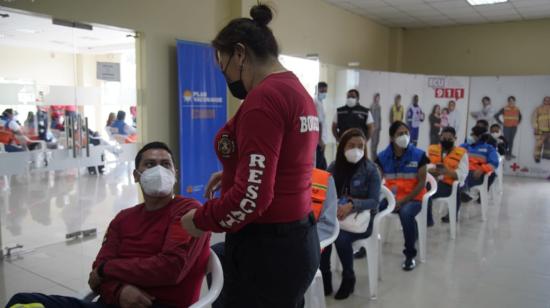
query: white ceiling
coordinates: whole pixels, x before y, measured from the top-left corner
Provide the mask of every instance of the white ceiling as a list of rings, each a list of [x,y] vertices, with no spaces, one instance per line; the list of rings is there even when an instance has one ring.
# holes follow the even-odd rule
[[[129,49],[134,48],[134,38],[127,35],[134,35],[130,31],[94,26],[92,30],[88,30],[56,25],[52,24],[52,20],[48,18],[22,14],[15,12],[4,10],[0,7],[0,14],[9,14],[9,17],[5,18],[0,17],[0,46],[12,46],[45,49],[51,51],[75,53],[103,53]]]
[[[537,19],[550,18],[550,0],[510,0],[506,3],[480,6],[472,6],[465,0],[323,0],[329,3],[345,9],[351,12],[362,15],[387,26],[408,28],[448,26],[457,25],[491,23]]]

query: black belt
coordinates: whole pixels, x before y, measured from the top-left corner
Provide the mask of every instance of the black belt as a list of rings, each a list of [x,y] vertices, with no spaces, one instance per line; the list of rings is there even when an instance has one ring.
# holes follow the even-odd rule
[[[256,224],[253,223],[246,226],[237,233],[243,234],[273,234],[282,235],[287,234],[298,229],[308,227],[316,224],[316,221],[313,212],[311,212],[303,218],[299,220],[291,222],[285,223],[278,223]]]

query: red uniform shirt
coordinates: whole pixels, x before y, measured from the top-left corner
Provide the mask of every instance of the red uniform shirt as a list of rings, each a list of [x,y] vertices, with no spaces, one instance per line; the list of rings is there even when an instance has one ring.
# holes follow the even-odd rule
[[[100,287],[100,294],[103,300],[109,304],[118,305],[118,298],[121,287],[125,284],[130,284],[135,286],[155,297],[155,301],[172,306],[187,307],[198,300],[210,252],[209,247],[210,234],[206,234],[197,239],[192,237],[180,226],[180,219],[183,214],[192,209],[201,205],[193,199],[177,196],[169,204],[158,210],[148,212],[143,204],[121,211],[110,224],[102,246],[93,265],[94,269],[104,262],[104,280]]]
[[[295,221],[304,218],[311,210],[311,176],[313,165],[314,152],[319,138],[319,124],[314,103],[293,72],[284,72],[270,75],[251,91],[233,118],[217,134],[215,144],[217,155],[223,165],[222,190],[221,198],[208,201],[195,213],[194,220],[197,227],[203,230],[212,230],[218,232],[235,232],[249,223],[278,223]]]

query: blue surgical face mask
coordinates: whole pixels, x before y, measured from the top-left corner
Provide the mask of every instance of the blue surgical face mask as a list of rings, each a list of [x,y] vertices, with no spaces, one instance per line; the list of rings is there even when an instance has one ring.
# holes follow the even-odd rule
[[[318,96],[317,97],[319,101],[322,101],[326,99],[327,95],[327,93],[318,93]]]

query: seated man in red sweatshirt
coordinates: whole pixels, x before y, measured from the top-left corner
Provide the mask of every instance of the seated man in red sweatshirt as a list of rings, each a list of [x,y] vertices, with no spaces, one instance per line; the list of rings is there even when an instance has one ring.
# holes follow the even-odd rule
[[[48,296],[36,293],[19,293],[12,297],[6,307],[121,307],[125,308],[160,307],[187,307],[198,300],[210,252],[209,247],[210,233],[194,239],[180,227],[180,217],[189,211],[201,205],[195,200],[174,195],[173,188],[176,181],[176,174],[171,151],[165,143],[153,142],[144,146],[138,153],[135,160],[136,169],[134,173],[135,181],[140,183],[145,202],[122,211],[114,218],[110,224],[89,276],[89,285],[100,297],[98,302],[90,303],[75,298],[59,296]]]

